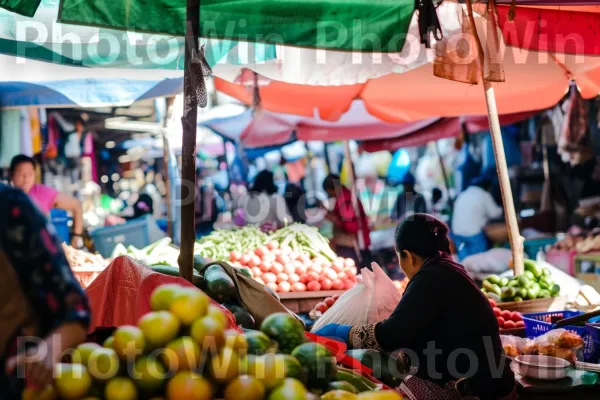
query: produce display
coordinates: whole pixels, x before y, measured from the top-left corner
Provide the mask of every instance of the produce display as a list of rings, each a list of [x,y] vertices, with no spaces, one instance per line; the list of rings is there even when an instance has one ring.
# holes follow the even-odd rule
[[[482,282],[482,290],[488,297],[498,302],[515,302],[544,298],[556,297],[560,295],[560,286],[553,281],[551,277],[551,273],[549,269],[539,267],[535,261],[531,260],[525,260],[525,270],[523,274],[519,276],[511,278],[504,277],[502,278],[496,275],[490,275]]]
[[[321,235],[316,227],[311,227],[300,223],[296,223],[278,230],[269,237],[269,241],[279,243],[279,247],[283,249],[289,247],[295,252],[302,254],[307,254],[311,257],[317,258],[322,257],[331,262],[336,260],[337,256],[331,248],[327,239]]]
[[[357,283],[357,269],[352,259],[334,258],[332,262],[323,256],[318,255],[311,258],[311,254],[318,254],[316,250],[311,253],[301,253],[296,251],[289,245],[289,241],[280,242],[276,241],[269,241],[266,245],[258,247],[253,252],[243,253],[235,251],[230,254],[230,260],[232,265],[243,270],[257,281],[279,293],[330,290],[346,290],[352,288]]]
[[[264,244],[268,241],[268,235],[257,228],[252,226],[248,226],[242,228],[230,230],[217,230],[208,235],[201,238],[195,245],[194,253],[208,259],[219,261],[227,261],[231,252],[237,252],[244,253],[252,250]]]
[[[500,330],[509,330],[521,328],[525,328],[525,324],[523,320],[523,316],[521,313],[514,311],[502,310],[498,308],[496,303],[493,299],[489,299],[492,306],[497,319]]]
[[[103,344],[85,343],[77,347],[72,354],[73,364],[57,364],[53,385],[45,388],[27,388],[22,398],[31,399],[49,398],[72,399],[88,398],[128,400],[161,398],[171,400],[208,400],[213,399],[236,400],[305,400],[313,399],[334,400],[338,399],[361,400],[375,399],[386,400],[401,400],[401,396],[396,391],[382,391],[380,386],[352,371],[338,367],[335,358],[323,345],[306,341],[302,325],[288,313],[274,314],[264,321],[259,331],[240,332],[226,329],[226,317],[219,307],[211,305],[209,297],[199,290],[171,284],[158,287],[151,296],[152,311],[142,316],[136,326],[120,326]]]
[[[325,298],[323,302],[321,302],[317,303],[314,309],[314,310],[309,313],[312,319],[316,319],[326,312],[327,311],[336,303],[340,296],[338,295],[334,296]]]
[[[572,236],[570,235],[554,244],[551,248],[556,250],[575,251],[579,252],[584,253],[595,251],[600,251],[600,235],[597,231],[584,236]]]
[[[127,247],[119,243],[114,249],[111,258],[113,259],[119,256],[128,256],[140,262],[149,266],[161,265],[172,266],[178,265],[179,249],[173,246],[171,238],[166,237],[142,249],[138,249],[131,245]]]
[[[86,268],[93,267],[104,267],[108,265],[109,261],[105,259],[101,256],[96,254],[92,254],[86,251],[76,249],[67,244],[63,242],[62,247],[69,265],[73,268],[80,267]]]

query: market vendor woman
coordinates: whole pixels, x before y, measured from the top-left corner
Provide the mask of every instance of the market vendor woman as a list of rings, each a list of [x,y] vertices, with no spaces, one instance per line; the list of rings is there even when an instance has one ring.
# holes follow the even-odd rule
[[[458,400],[463,396],[471,395],[483,400],[516,399],[515,379],[508,362],[504,357],[496,318],[488,300],[469,277],[462,266],[452,260],[449,248],[448,229],[444,223],[427,214],[415,214],[410,216],[396,229],[395,244],[401,268],[410,280],[403,297],[390,317],[379,323],[359,326],[327,325],[315,333],[321,335],[344,340],[354,348],[373,349],[388,352],[402,351],[410,361],[410,371],[398,389],[405,393],[410,399],[427,400]]]
[[[24,191],[39,208],[45,216],[49,216],[51,208],[56,208],[71,212],[73,220],[73,230],[71,244],[74,248],[79,248],[83,246],[82,234],[83,230],[83,214],[81,202],[77,199],[71,196],[61,193],[50,187],[35,183],[36,176],[34,159],[25,155],[18,155],[12,158],[10,169],[10,176],[12,185]]]

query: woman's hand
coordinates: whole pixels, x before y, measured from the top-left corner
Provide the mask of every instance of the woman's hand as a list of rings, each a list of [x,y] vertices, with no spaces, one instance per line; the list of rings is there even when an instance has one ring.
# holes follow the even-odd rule
[[[6,364],[5,369],[9,374],[17,370],[19,377],[25,377],[28,387],[33,387],[38,389],[44,388],[53,383],[53,376],[54,366],[59,360],[57,355],[52,351],[51,346],[46,344],[39,347],[32,348],[9,359]]]
[[[339,341],[344,343],[349,344],[349,334],[352,327],[349,325],[332,324],[328,324],[316,331],[315,334],[319,336],[327,337],[331,339]]]
[[[82,238],[81,236],[73,235],[71,239],[71,246],[76,249],[81,249],[84,247],[84,243]]]

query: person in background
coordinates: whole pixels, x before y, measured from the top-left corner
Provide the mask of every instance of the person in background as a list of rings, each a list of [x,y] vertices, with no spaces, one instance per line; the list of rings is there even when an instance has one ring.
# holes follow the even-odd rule
[[[42,389],[53,383],[53,369],[65,351],[73,348],[85,340],[90,320],[90,312],[86,296],[72,272],[53,229],[39,209],[21,190],[0,183],[0,272],[2,276],[0,291],[0,361],[3,367],[0,371],[0,399],[11,399],[20,398],[25,386],[23,370],[28,383]],[[35,346],[25,349],[18,339],[24,336],[40,338],[49,350],[35,357],[30,357],[36,350]]]
[[[411,214],[416,213],[427,213],[427,203],[424,197],[420,193],[416,192],[415,187],[416,180],[413,174],[407,171],[400,183],[404,189],[398,196],[394,208],[392,209],[391,218],[394,221],[401,221]]]
[[[264,170],[257,174],[256,178],[247,198],[243,203],[244,216],[246,223],[260,226],[263,231],[273,231],[280,228],[293,221],[284,198],[278,193],[278,189],[274,182],[274,176],[272,172]]]
[[[410,280],[401,299],[389,318],[377,323],[351,326],[335,324],[329,324],[316,331],[317,335],[341,340],[356,349],[369,349],[398,354],[407,372],[397,389],[406,394],[407,398],[423,400],[459,400],[463,398],[478,398],[482,400],[517,400],[517,394],[514,376],[509,361],[504,358],[497,320],[489,301],[467,274],[463,266],[453,261],[450,251],[447,225],[428,214],[415,214],[410,218],[404,220],[396,229],[394,243],[400,266]]]
[[[76,248],[83,248],[83,209],[80,201],[74,197],[61,193],[50,187],[40,184],[36,184],[36,164],[34,159],[25,155],[18,155],[13,158],[9,169],[12,185],[24,191],[40,209],[44,215],[49,216],[51,208],[56,208],[71,212],[73,220],[73,230],[71,236],[71,245]]]
[[[364,266],[369,264],[371,257],[369,247],[371,242],[370,237],[370,230],[367,217],[361,202],[357,197],[358,216],[353,204],[351,191],[341,184],[340,177],[331,173],[325,179],[323,183],[323,188],[329,197],[334,199],[335,202],[332,210],[323,206],[327,210],[326,219],[333,223],[334,229],[332,244],[337,254],[341,257],[351,258],[355,261],[357,266]],[[358,242],[362,239],[362,245]]]
[[[287,183],[284,196],[288,210],[292,217],[294,222],[305,223],[306,219],[305,211],[306,205],[305,199],[306,195],[305,191],[303,190],[301,186],[290,182],[291,183]]]
[[[216,194],[212,182],[203,175],[201,171],[196,175],[200,177],[197,181],[196,204],[195,210],[196,214],[196,233],[197,237],[205,236],[211,233],[214,229],[214,225],[218,219],[219,213]]]
[[[471,255],[481,253],[488,250],[490,246],[484,231],[485,226],[492,220],[501,217],[503,213],[502,207],[498,206],[489,192],[492,180],[484,176],[473,179],[470,186],[466,190],[459,194],[454,203],[454,207],[452,221],[452,237],[458,252],[459,261]]]

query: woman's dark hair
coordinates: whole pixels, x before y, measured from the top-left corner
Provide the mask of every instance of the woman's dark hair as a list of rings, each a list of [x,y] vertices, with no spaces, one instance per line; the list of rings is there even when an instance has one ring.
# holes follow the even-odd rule
[[[304,201],[306,192],[299,186],[289,182],[286,186],[285,193],[284,197],[289,211],[291,215],[295,222],[305,223],[306,219],[305,214],[305,209],[306,205]]]
[[[251,192],[260,193],[266,193],[270,195],[277,193],[278,189],[274,182],[274,176],[272,172],[264,170],[257,174],[252,187]]]
[[[408,216],[396,229],[394,241],[396,251],[403,257],[403,251],[410,251],[424,258],[428,258],[436,255],[440,252],[451,254],[448,236],[449,229],[443,222],[428,214],[417,213]]]
[[[25,163],[29,163],[35,168],[36,164],[35,160],[32,158],[28,156],[21,154],[13,157],[11,161],[9,170],[11,177],[14,173],[14,172],[19,165]]]
[[[138,199],[135,203],[133,207],[134,213],[133,218],[137,218],[147,214],[153,214],[153,202],[152,197],[145,193],[139,195]]]
[[[437,204],[443,197],[443,193],[442,190],[437,187],[434,187],[432,191],[432,202],[433,204]]]
[[[334,174],[330,174],[324,179],[323,184],[323,190],[327,192],[331,191],[335,191],[336,189],[340,184],[340,178],[338,175]]]

